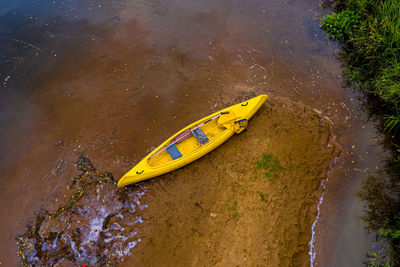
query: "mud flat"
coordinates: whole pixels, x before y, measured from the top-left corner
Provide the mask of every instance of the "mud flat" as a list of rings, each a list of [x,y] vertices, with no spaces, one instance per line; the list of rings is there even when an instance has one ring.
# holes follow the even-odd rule
[[[339,148],[333,141],[329,122],[319,116],[315,110],[282,98],[275,97],[269,99],[267,103],[249,123],[248,131],[233,137],[216,150],[186,167],[147,182],[148,191],[141,201],[149,203],[149,207],[143,215],[144,222],[141,226],[142,241],[135,249],[132,256],[125,260],[126,265],[169,266],[208,266],[212,265],[231,266],[236,265],[309,266],[309,242],[311,238],[311,227],[317,213],[317,204],[322,192],[322,184],[329,174],[330,165],[339,154]],[[264,171],[256,168],[258,162],[262,162],[263,155],[276,160],[281,167]],[[265,172],[271,174],[268,178]]]
[[[97,171],[86,157],[79,156],[77,165],[83,173],[74,178],[65,193],[72,197],[55,210],[43,210],[31,215],[37,218],[26,228],[27,232],[18,237],[19,253],[25,267],[37,264],[67,266],[79,264],[122,265],[152,266],[257,265],[286,266],[290,265],[303,266],[309,265],[309,255],[312,224],[316,217],[318,202],[331,165],[340,152],[331,135],[330,123],[311,108],[291,102],[283,98],[272,97],[252,120],[247,131],[232,138],[213,152],[186,167],[160,177],[118,190],[110,173]]]

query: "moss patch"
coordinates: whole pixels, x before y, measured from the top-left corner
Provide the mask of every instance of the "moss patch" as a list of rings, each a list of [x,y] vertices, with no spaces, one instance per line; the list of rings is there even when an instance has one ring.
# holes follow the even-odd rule
[[[263,170],[263,176],[269,180],[271,180],[277,177],[279,173],[283,168],[280,163],[277,157],[276,157],[271,154],[264,154],[266,153],[262,154],[261,160],[256,161],[255,167],[255,171],[262,170]]]

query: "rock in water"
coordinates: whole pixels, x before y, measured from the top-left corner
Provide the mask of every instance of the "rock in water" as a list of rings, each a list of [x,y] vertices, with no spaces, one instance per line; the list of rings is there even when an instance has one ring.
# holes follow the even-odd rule
[[[83,152],[78,158],[76,164],[78,169],[84,172],[90,171],[94,171],[96,170],[94,166],[93,166],[91,162],[87,157],[83,156]]]

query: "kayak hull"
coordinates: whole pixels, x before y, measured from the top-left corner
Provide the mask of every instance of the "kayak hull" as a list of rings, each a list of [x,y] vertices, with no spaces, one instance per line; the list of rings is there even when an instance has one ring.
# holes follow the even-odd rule
[[[234,114],[239,118],[248,120],[260,109],[267,99],[267,95],[261,95],[251,99],[224,109],[201,119],[187,126],[172,136],[155,149],[120,179],[118,183],[118,187],[122,187],[130,184],[135,183],[164,174],[182,167],[207,154],[219,146],[232,136],[235,132],[234,130],[219,126],[215,117],[224,116],[220,114]],[[173,159],[165,149],[171,145],[171,140],[176,140],[176,137],[186,131],[197,128],[201,126],[206,135],[211,140],[203,145],[198,142],[194,136],[176,145],[178,150],[183,152],[179,158]]]

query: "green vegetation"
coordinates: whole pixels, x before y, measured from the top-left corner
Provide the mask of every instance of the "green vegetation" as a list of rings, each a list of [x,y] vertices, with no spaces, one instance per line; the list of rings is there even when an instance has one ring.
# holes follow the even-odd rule
[[[345,10],[342,12],[333,14],[326,17],[326,18],[322,23],[322,27],[327,34],[332,38],[343,42],[346,38],[347,40],[359,26],[360,16],[351,10]]]
[[[386,238],[393,239],[391,240],[396,240],[400,239],[400,230],[398,230],[394,231],[389,229],[390,230],[386,229],[380,229],[379,232],[380,235]]]
[[[233,216],[235,217],[239,217],[240,215],[237,209],[238,207],[238,201],[235,200],[233,204],[232,210],[233,208],[234,212]]]
[[[398,118],[397,120],[390,120],[399,122],[400,118],[397,105],[400,101],[400,63],[399,59],[400,45],[400,1],[396,0],[377,1],[375,0],[337,0],[338,11],[334,14],[326,16],[322,22],[322,27],[331,38],[337,40],[344,42],[344,47],[342,51],[342,55],[346,61],[346,79],[372,96],[380,99],[389,113],[387,115],[392,115]]]
[[[398,129],[400,125],[400,31],[400,0],[335,0],[336,13],[324,17],[321,26],[330,37],[343,43],[341,55],[345,63],[345,80],[367,94],[366,103],[372,115],[382,123],[381,131],[386,134],[386,146],[391,149],[392,153],[391,159],[387,160],[385,173],[379,173],[379,177],[369,177],[359,196],[365,201],[366,209],[366,220],[370,230],[379,231],[379,237],[387,241],[391,246],[389,258],[392,266],[400,264],[400,173],[400,137]],[[386,261],[377,263],[374,257],[369,257],[368,266],[390,266]]]
[[[385,126],[384,130],[389,133],[393,133],[395,136],[397,133],[398,128],[400,125],[400,116],[399,112],[397,108],[397,103],[396,106],[396,113],[395,115],[391,115],[385,114],[384,117],[385,122]]]
[[[400,189],[398,185],[398,170],[395,169],[397,165],[392,162],[388,162],[386,170],[382,170],[373,176],[369,176],[363,185],[362,189],[359,193],[359,197],[363,200],[366,205],[365,213],[363,217],[364,220],[367,224],[367,229],[373,230],[378,232],[378,237],[387,241],[391,248],[385,249],[379,255],[379,260],[375,259],[371,260],[370,254],[368,257],[368,262],[378,262],[382,263],[391,262],[392,266],[397,266],[399,261],[400,241],[400,219],[399,214],[400,206],[400,202],[398,198]],[[375,266],[384,266],[384,264],[379,264]]]
[[[262,169],[264,170],[263,174],[268,180],[272,180],[273,177],[277,177],[278,176],[278,172],[284,168],[280,165],[280,164],[278,159],[274,156],[270,154],[263,154],[261,160],[256,162],[255,165],[255,171]]]
[[[371,267],[390,267],[390,264],[388,260],[380,257],[383,256],[375,252],[371,252],[373,253],[366,253],[367,259],[364,263],[366,266]]]

